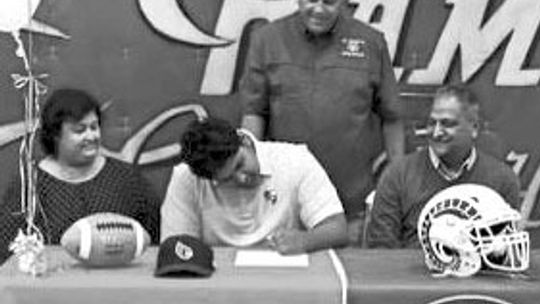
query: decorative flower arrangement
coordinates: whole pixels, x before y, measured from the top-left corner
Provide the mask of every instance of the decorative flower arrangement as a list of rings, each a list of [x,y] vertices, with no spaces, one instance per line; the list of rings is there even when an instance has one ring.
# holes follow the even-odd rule
[[[47,261],[44,252],[45,248],[44,243],[39,233],[33,233],[29,235],[25,234],[22,230],[19,230],[18,234],[14,240],[10,245],[9,248],[14,254],[18,261],[18,268],[21,272],[29,274],[35,277],[45,274],[47,267]]]

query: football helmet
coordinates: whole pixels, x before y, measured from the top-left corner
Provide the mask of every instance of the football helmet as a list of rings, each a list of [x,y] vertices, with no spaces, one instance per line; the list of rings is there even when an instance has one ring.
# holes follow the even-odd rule
[[[497,192],[485,186],[474,184],[463,184],[453,186],[441,191],[432,197],[422,209],[418,222],[417,232],[425,257],[426,266],[437,276],[446,276],[467,277],[475,274],[482,269],[509,272],[518,272],[526,270],[529,266],[529,237],[528,232],[517,230],[516,223],[521,219],[521,215],[515,210],[511,208]]]

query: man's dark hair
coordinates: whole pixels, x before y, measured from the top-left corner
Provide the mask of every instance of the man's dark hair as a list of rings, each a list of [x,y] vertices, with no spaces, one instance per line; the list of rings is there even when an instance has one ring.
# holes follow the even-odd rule
[[[74,122],[79,121],[89,114],[93,112],[97,115],[99,124],[101,124],[101,113],[99,104],[95,98],[82,90],[65,88],[55,90],[52,94],[46,101],[41,112],[41,126],[39,134],[40,142],[44,152],[48,155],[57,156],[57,139],[61,136],[62,124],[67,121]]]
[[[451,96],[455,97],[457,101],[461,103],[463,107],[469,115],[469,119],[474,121],[478,120],[479,112],[479,102],[477,98],[475,93],[467,86],[463,84],[449,84],[451,85],[446,85],[438,89],[435,94],[435,98],[446,96]]]
[[[242,140],[236,129],[226,121],[218,118],[209,118],[202,121],[195,121],[191,123],[181,137],[181,158],[190,168],[193,173],[201,178],[211,179],[215,176],[216,172],[221,169],[230,158],[236,154],[239,149]]]

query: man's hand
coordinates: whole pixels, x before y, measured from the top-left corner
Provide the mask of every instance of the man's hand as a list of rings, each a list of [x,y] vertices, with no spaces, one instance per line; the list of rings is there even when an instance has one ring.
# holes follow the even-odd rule
[[[310,253],[317,250],[343,246],[348,243],[347,226],[344,214],[338,213],[325,219],[316,225],[311,229],[305,231],[292,228],[288,229],[278,228],[272,234],[267,237],[268,243],[273,249],[284,255],[293,254]]]
[[[271,247],[280,253],[285,255],[300,254],[306,252],[307,244],[307,232],[302,231],[293,229],[286,230],[284,229],[278,229],[274,233],[267,238]]]

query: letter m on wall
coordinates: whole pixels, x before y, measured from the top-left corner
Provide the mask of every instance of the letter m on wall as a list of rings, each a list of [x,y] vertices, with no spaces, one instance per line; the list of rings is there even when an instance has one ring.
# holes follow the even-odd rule
[[[510,36],[495,82],[498,86],[534,86],[540,81],[540,70],[525,70],[523,66],[539,25],[540,19],[540,0],[507,0],[502,3],[488,20],[483,20],[490,0],[447,0],[447,4],[453,4],[453,8],[446,25],[427,68],[414,71],[409,78],[409,84],[441,84],[448,72],[453,57],[459,48],[461,55],[461,81],[467,81],[479,71],[486,61],[497,49],[506,38]]]

